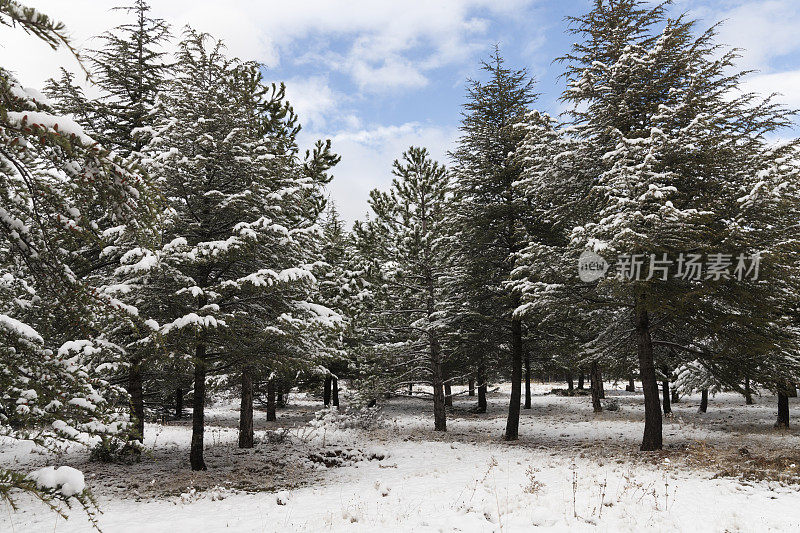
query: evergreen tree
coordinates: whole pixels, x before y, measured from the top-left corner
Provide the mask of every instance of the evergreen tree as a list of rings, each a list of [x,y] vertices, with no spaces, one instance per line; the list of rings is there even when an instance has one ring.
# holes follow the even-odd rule
[[[127,428],[127,418],[115,410],[116,403],[125,397],[125,391],[107,381],[107,372],[117,370],[123,351],[107,334],[122,323],[137,320],[133,310],[105,292],[98,283],[98,255],[86,251],[103,249],[117,238],[101,228],[115,227],[118,233],[135,240],[135,232],[153,220],[149,192],[141,175],[123,160],[98,144],[72,119],[59,115],[36,91],[24,89],[9,72],[0,67],[0,187],[3,199],[0,209],[0,231],[3,235],[0,298],[0,321],[4,342],[0,350],[0,426],[4,435],[19,439],[28,439],[50,449],[66,441],[90,444],[114,438]],[[35,474],[27,476],[11,468],[0,468],[0,496],[13,504],[13,491],[18,489],[36,492],[37,496],[59,511],[58,503],[76,497],[93,518],[93,500],[81,487],[75,491],[40,482]],[[32,9],[11,1],[0,3],[0,23],[18,26],[56,48],[69,45],[63,25]]]
[[[457,149],[451,154],[453,158],[454,194],[458,273],[456,302],[462,300],[463,304],[454,303],[453,310],[457,313],[467,307],[473,310],[472,336],[493,340],[492,352],[507,353],[510,361],[512,390],[505,436],[506,440],[516,440],[518,436],[523,358],[523,328],[521,319],[512,313],[519,305],[519,293],[508,288],[514,257],[523,247],[522,226],[525,215],[525,206],[513,185],[519,179],[521,167],[509,157],[525,134],[513,126],[525,116],[536,97],[533,88],[534,83],[525,70],[513,70],[506,67],[498,50],[481,66],[488,76],[487,82],[471,81],[468,86],[461,127],[462,134]],[[486,362],[479,362],[477,366],[485,372]]]
[[[373,235],[380,236],[382,244],[377,256],[384,274],[386,297],[383,301],[385,307],[377,311],[384,316],[378,324],[389,332],[388,344],[379,348],[386,353],[389,368],[395,367],[399,384],[417,381],[429,382],[432,386],[435,427],[436,431],[446,431],[446,425],[440,309],[442,294],[441,278],[448,266],[448,254],[446,234],[446,220],[449,183],[446,169],[430,158],[426,148],[410,147],[393,166],[394,181],[389,192],[371,191],[370,205],[376,217],[367,224]]]

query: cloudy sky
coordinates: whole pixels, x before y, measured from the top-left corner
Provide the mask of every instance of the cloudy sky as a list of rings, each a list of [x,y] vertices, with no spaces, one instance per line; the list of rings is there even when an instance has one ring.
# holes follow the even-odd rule
[[[444,163],[457,135],[465,79],[480,76],[479,63],[498,43],[511,66],[528,68],[539,82],[540,108],[558,114],[560,90],[559,67],[550,62],[568,50],[572,37],[564,34],[566,16],[582,14],[590,0],[346,0],[151,0],[154,15],[168,20],[177,35],[186,24],[224,39],[231,55],[264,62],[266,79],[286,82],[288,94],[304,126],[301,141],[309,147],[315,138],[331,138],[342,159],[329,192],[347,221],[363,218],[367,210],[366,199],[370,189],[389,185],[391,162],[412,144],[425,146]],[[793,0],[676,0],[673,11],[688,12],[707,26],[724,19],[720,41],[743,49],[740,66],[759,70],[748,78],[749,88],[763,92],[781,92],[783,102],[800,109],[800,2]],[[38,88],[63,65],[75,71],[77,64],[65,52],[55,52],[18,31],[1,27],[0,32],[0,64],[16,72],[24,85]],[[91,37],[121,22],[121,13],[110,9],[125,0],[21,0],[66,23],[78,48],[92,48]]]

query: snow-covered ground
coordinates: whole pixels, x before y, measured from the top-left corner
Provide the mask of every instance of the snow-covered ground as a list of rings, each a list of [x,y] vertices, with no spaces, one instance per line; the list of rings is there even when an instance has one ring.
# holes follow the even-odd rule
[[[699,397],[688,397],[673,406],[674,416],[665,420],[665,451],[657,453],[638,453],[643,417],[640,394],[625,393],[607,384],[607,397],[619,399],[620,410],[594,415],[587,396],[565,397],[545,394],[561,384],[536,384],[532,410],[523,410],[519,442],[502,442],[509,387],[491,393],[488,415],[469,412],[475,398],[457,396],[446,434],[433,433],[429,403],[418,398],[394,398],[382,403],[382,425],[371,429],[354,428],[352,419],[330,415],[322,420],[313,419],[320,402],[296,397],[289,408],[279,411],[279,423],[267,423],[262,412],[256,418],[258,444],[253,451],[236,449],[237,410],[233,405],[210,408],[206,439],[208,472],[192,473],[188,467],[189,421],[146,427],[148,451],[139,465],[88,464],[85,450],[69,450],[60,457],[46,456],[26,445],[0,440],[0,462],[18,461],[31,470],[47,465],[68,465],[83,470],[103,512],[98,523],[105,532],[308,531],[526,531],[536,528],[557,531],[788,531],[800,528],[800,432],[774,430],[775,398],[759,397],[756,405],[746,406],[742,397],[725,393],[712,398],[707,415],[696,414]],[[33,501],[25,500],[17,513],[0,511],[0,531],[91,531],[90,526],[76,509],[67,522]],[[797,399],[792,399],[793,415],[800,407]]]

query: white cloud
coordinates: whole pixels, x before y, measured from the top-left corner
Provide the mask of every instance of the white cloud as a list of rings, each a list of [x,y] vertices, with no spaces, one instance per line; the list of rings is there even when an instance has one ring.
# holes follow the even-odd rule
[[[759,75],[753,76],[746,80],[742,89],[746,92],[754,92],[766,96],[777,92],[776,101],[777,101],[793,109],[800,109],[800,70],[791,71]]]
[[[363,220],[368,210],[367,202],[369,191],[376,187],[384,189],[390,186],[392,162],[400,157],[403,151],[413,145],[427,147],[432,157],[442,163],[448,163],[447,151],[452,148],[458,136],[458,129],[413,123],[406,123],[401,125],[381,126],[365,129],[340,132],[332,137],[333,150],[342,156],[341,163],[335,167],[333,173],[335,177],[329,187],[331,198],[335,203],[346,221],[352,222],[358,219]],[[308,146],[314,139],[325,135],[312,132],[304,132],[300,141]]]
[[[744,1],[733,2],[735,7],[724,9],[706,8],[695,10],[694,14],[701,17],[708,25],[722,20],[719,30],[718,42],[741,49],[741,58],[736,65],[746,69],[757,69],[763,72],[771,71],[770,62],[776,58],[797,52],[800,48],[797,29],[800,25],[800,11],[797,0],[778,0]]]
[[[290,2],[260,2],[256,0],[229,0],[223,3],[213,0],[152,0],[153,14],[169,21],[177,34],[187,24],[225,40],[231,54],[246,59],[256,59],[273,67],[286,59],[287,54],[302,56],[304,51],[293,49],[302,38],[318,36],[343,39],[347,49],[339,56],[328,56],[340,70],[350,75],[358,86],[370,91],[378,90],[383,83],[390,89],[398,86],[417,87],[426,84],[426,70],[464,60],[474,49],[476,42],[488,29],[488,22],[474,13],[509,15],[535,0],[509,0],[502,2],[491,0],[409,0],[404,2],[367,0],[298,0]],[[110,9],[125,0],[27,0],[28,4],[64,22],[74,35],[76,44],[83,46],[88,38],[119,23],[123,14]],[[39,85],[46,79],[57,74],[57,66],[65,62],[65,53],[55,54],[17,29],[2,27],[0,31],[0,42],[6,43],[0,50],[0,63],[19,72],[26,84]]]
[[[343,95],[339,94],[332,89],[325,78],[321,76],[313,76],[307,79],[299,78],[293,78],[286,81],[286,95],[304,127],[310,127],[318,129],[326,126],[328,116],[337,110],[337,105],[344,99]]]

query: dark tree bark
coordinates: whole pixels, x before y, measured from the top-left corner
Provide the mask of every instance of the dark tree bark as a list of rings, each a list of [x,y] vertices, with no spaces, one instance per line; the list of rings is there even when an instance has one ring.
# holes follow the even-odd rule
[[[626,387],[626,391],[631,392],[635,392],[635,384],[634,377],[631,375],[629,379],[628,385]]]
[[[413,383],[409,383],[408,386],[408,395],[411,396],[413,395]]]
[[[193,408],[192,421],[192,434],[190,456],[191,469],[195,471],[207,469],[204,459],[204,411],[206,379],[206,345],[201,342],[196,345],[195,353],[194,374]]]
[[[288,402],[286,394],[286,390],[287,386],[283,379],[277,379],[276,382],[276,407],[281,408],[285,408]]]
[[[133,423],[131,434],[131,439],[142,442],[144,434],[144,401],[141,371],[141,359],[137,357],[131,361],[128,374],[128,385],[127,389],[130,396],[130,401],[131,419]]]
[[[671,413],[670,388],[668,380],[663,380],[662,383],[663,413],[666,415],[672,414]]]
[[[478,399],[476,411],[478,413],[487,413],[487,381],[486,372],[483,360],[481,360],[481,363],[478,367],[477,375],[478,387]]]
[[[787,391],[787,396],[790,398],[796,398],[798,394],[797,393],[797,389],[796,384],[792,383],[791,382],[788,386]]]
[[[596,413],[602,412],[602,405],[600,401],[601,397],[600,392],[600,387],[601,383],[599,367],[597,361],[592,361],[590,369],[590,378],[591,394],[593,410]]]
[[[330,375],[331,374],[327,374],[324,379],[323,396],[323,402],[325,407],[329,406],[331,402],[331,393],[332,379]]]
[[[640,447],[641,451],[653,451],[662,449],[663,444],[662,429],[662,418],[658,393],[658,387],[655,369],[652,340],[649,329],[650,327],[649,316],[643,296],[639,295],[636,300],[635,313],[635,332],[637,340],[637,353],[639,361],[640,373],[644,395],[645,413],[645,425],[642,443]]]
[[[671,403],[680,403],[680,397],[676,389],[677,388],[672,387],[671,390]]]
[[[182,388],[178,387],[175,392],[175,419],[178,420],[182,419],[183,413],[183,408],[184,392]]]
[[[270,378],[267,383],[267,421],[276,421],[276,384],[274,378]]]
[[[242,368],[241,385],[241,398],[239,427],[238,444],[238,448],[253,448],[254,444],[253,405],[253,392],[252,369],[248,367]]]
[[[437,431],[446,431],[446,403],[441,361],[439,356],[438,345],[434,348],[431,344],[431,350],[433,354],[432,361],[433,387],[434,429]]]
[[[335,407],[339,407],[339,395],[338,378],[333,377],[332,382],[332,405]]]
[[[566,372],[566,377],[567,387],[570,392],[574,390],[574,381],[572,373],[568,369]]]
[[[475,396],[475,379],[473,378],[469,378],[468,383],[468,396],[473,397]]]
[[[701,392],[701,401],[698,409],[698,413],[706,413],[708,406],[708,396],[709,394],[708,389],[703,389]]]
[[[775,427],[778,428],[789,429],[789,398],[785,391],[778,392],[778,413]]]
[[[602,369],[598,363],[596,370],[596,377],[598,385],[599,399],[605,399],[605,395],[604,384],[602,374]]]
[[[577,389],[580,390],[584,390],[584,378],[585,380],[583,368],[579,371],[578,384]]]
[[[512,319],[511,325],[512,337],[512,357],[511,392],[507,422],[504,439],[509,441],[518,439],[521,398],[521,388],[523,359],[522,334],[522,327],[520,319]]]
[[[524,409],[531,409],[531,381],[530,358],[530,354],[526,352],[524,364],[525,368],[525,398]]]
[[[451,383],[448,379],[444,384],[444,402],[446,407],[452,407],[453,405],[452,392],[452,388]]]
[[[750,405],[754,404],[751,387],[751,383],[749,378],[745,378],[745,385],[744,394],[746,402],[746,405]]]

